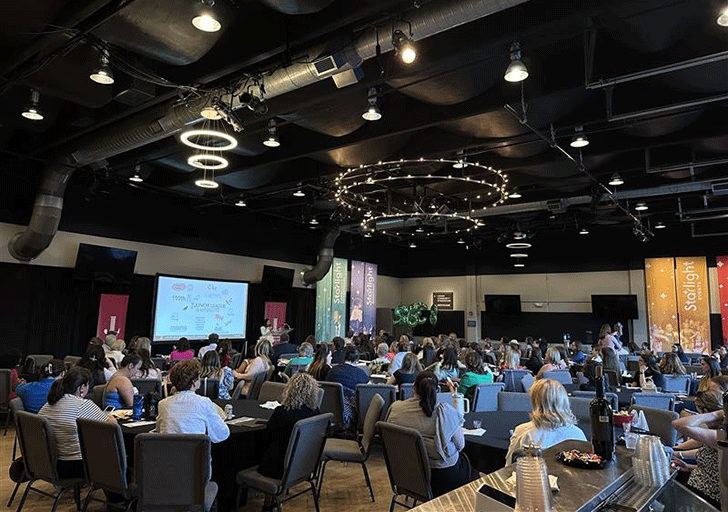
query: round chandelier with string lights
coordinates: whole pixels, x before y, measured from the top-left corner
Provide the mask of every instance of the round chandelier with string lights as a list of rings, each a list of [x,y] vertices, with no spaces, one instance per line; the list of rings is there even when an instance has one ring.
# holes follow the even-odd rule
[[[419,158],[386,161],[350,168],[340,173],[335,180],[335,197],[337,204],[350,217],[359,221],[361,231],[367,233],[405,233],[409,236],[430,236],[440,234],[464,233],[473,232],[484,225],[477,213],[502,203],[508,198],[507,186],[508,178],[504,173],[489,166],[457,159],[435,159]]]

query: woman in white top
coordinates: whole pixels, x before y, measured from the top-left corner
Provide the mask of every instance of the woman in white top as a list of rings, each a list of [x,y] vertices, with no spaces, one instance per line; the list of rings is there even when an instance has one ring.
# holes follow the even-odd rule
[[[536,377],[536,381],[544,378],[544,374],[547,372],[556,371],[562,369],[561,364],[562,359],[560,353],[557,348],[552,346],[547,349],[545,360],[545,364],[541,367]]]
[[[513,454],[522,448],[528,439],[534,444],[539,445],[542,449],[546,449],[565,440],[577,440],[586,441],[586,437],[580,428],[576,426],[577,420],[571,411],[566,391],[562,384],[554,380],[548,379],[540,379],[529,390],[532,406],[531,421],[517,426],[512,435],[506,459],[507,464],[511,464]]]
[[[248,390],[253,377],[259,373],[268,371],[272,366],[270,358],[270,354],[272,350],[270,340],[262,338],[256,343],[255,350],[256,357],[252,360],[244,360],[235,372],[233,372],[234,378],[237,380],[241,379],[247,382],[242,392],[247,395]]]

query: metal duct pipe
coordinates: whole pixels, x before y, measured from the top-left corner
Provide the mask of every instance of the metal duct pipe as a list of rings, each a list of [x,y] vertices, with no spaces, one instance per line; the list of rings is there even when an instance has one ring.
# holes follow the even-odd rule
[[[108,158],[162,139],[180,130],[184,125],[193,123],[202,119],[199,113],[207,98],[201,98],[188,104],[169,105],[167,113],[156,117],[145,112],[133,117],[121,126],[110,126],[101,131],[84,145],[56,158],[59,162],[68,162],[77,167]],[[50,245],[58,226],[66,184],[74,167],[54,167],[45,170],[43,183],[37,196],[30,224],[25,231],[14,236],[9,242],[10,253],[18,260],[27,261],[34,259]],[[524,0],[445,0],[430,3],[414,11],[408,20],[412,25],[414,37],[420,40],[528,1]],[[318,74],[312,63],[296,63],[265,76],[264,81],[267,100],[328,78],[331,74]],[[358,67],[364,60],[374,57],[376,53],[377,34],[373,30],[359,38],[356,42],[337,53],[345,58],[345,67]],[[392,50],[391,38],[382,36],[380,42],[382,53]],[[319,56],[319,47],[309,49],[308,54],[312,57]],[[233,99],[233,108],[241,108],[238,96]],[[386,34],[389,26],[382,25],[382,32]]]
[[[302,282],[307,285],[313,284],[321,280],[328,272],[332,263],[334,255],[334,245],[340,233],[340,229],[332,229],[325,234],[322,240],[319,252],[319,257],[315,266],[310,270],[302,272]]]

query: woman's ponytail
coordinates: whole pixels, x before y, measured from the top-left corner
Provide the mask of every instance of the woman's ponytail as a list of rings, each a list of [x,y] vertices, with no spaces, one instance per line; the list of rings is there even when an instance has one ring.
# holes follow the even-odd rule
[[[426,416],[431,417],[433,413],[436,403],[438,388],[438,380],[434,373],[430,371],[425,371],[418,374],[414,384],[414,391],[420,399],[419,404]]]

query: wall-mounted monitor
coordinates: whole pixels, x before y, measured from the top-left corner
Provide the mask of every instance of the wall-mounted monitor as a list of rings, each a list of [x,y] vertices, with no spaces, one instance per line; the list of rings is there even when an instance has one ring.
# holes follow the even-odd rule
[[[592,295],[592,312],[598,319],[607,320],[614,322],[629,319],[638,319],[637,295]]]
[[[284,291],[289,290],[293,285],[294,270],[292,269],[265,265],[263,269],[263,273],[261,285],[264,290],[269,291]]]
[[[485,309],[486,313],[491,314],[514,315],[521,313],[521,304],[520,295],[485,295]]]
[[[137,255],[136,251],[80,243],[74,269],[74,279],[130,284],[132,281]]]

